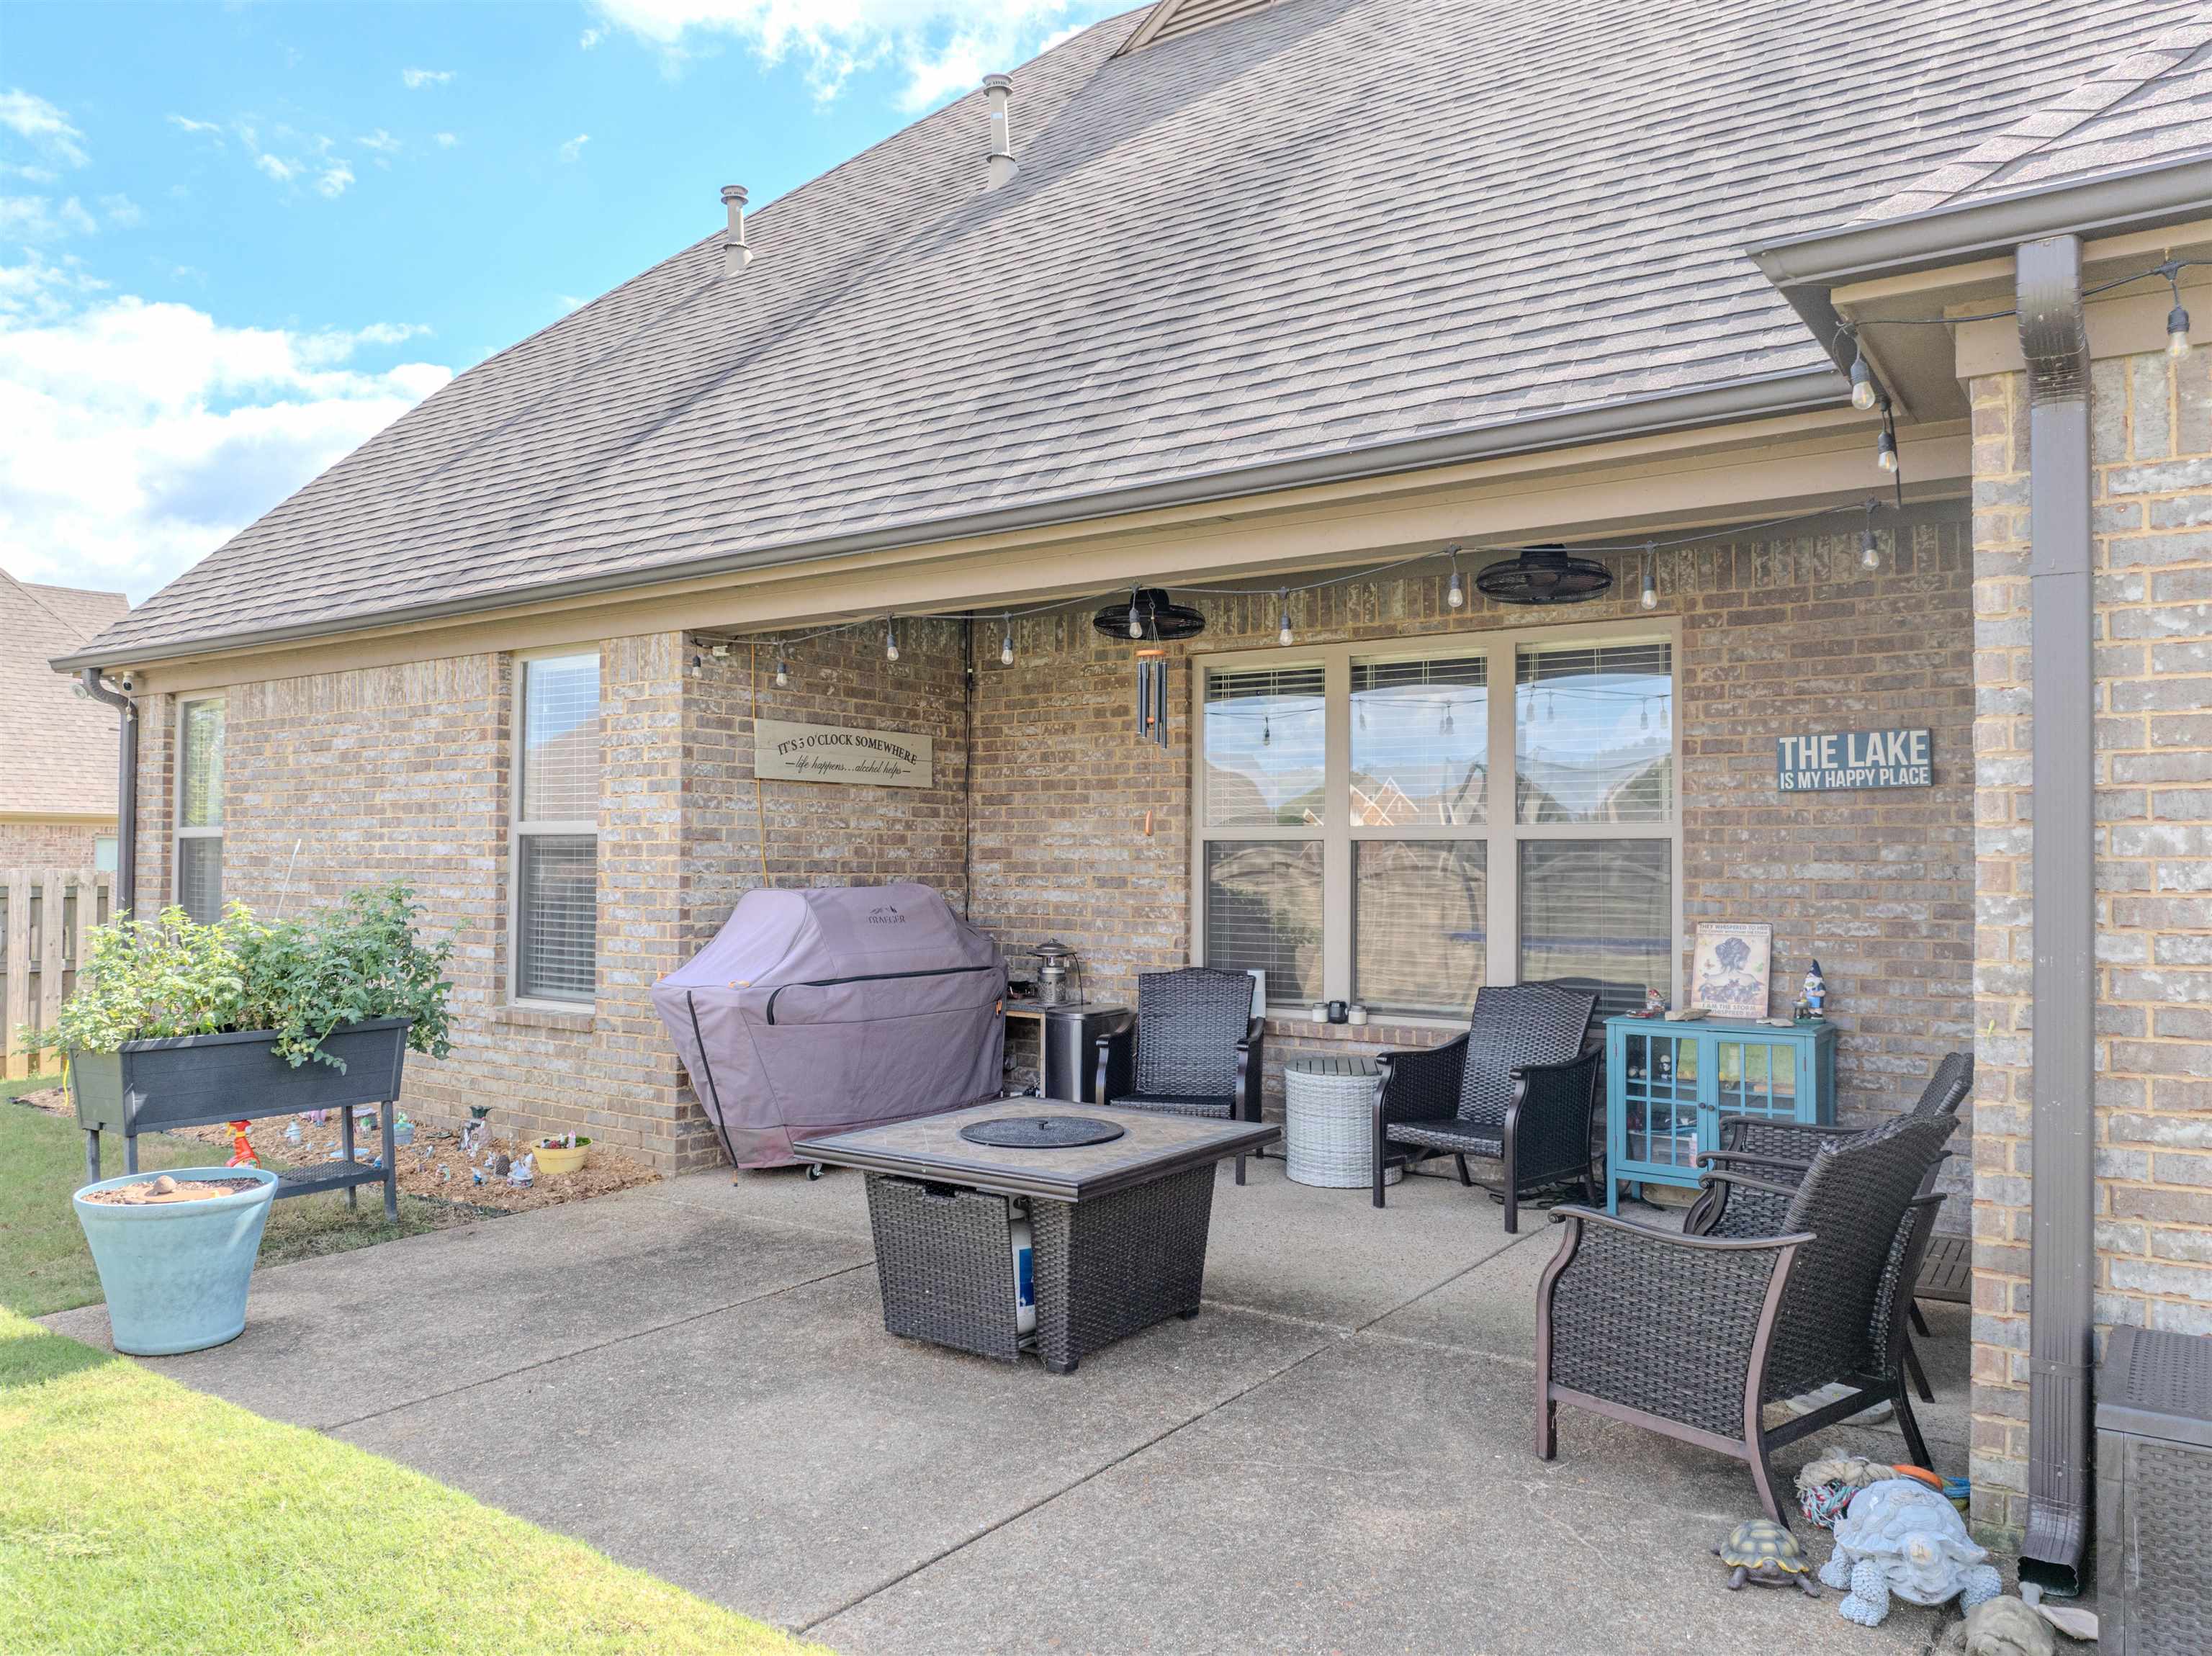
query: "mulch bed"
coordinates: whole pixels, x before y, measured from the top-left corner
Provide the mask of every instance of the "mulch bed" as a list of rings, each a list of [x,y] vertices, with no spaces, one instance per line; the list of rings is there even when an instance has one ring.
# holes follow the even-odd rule
[[[396,1147],[400,1190],[425,1198],[509,1212],[524,1211],[596,1197],[658,1180],[661,1176],[648,1165],[610,1148],[593,1143],[583,1168],[556,1176],[538,1171],[531,1186],[514,1186],[488,1171],[493,1153],[518,1160],[533,1146],[537,1137],[491,1136],[472,1164],[460,1149],[459,1131],[416,1124],[413,1143]],[[270,1117],[252,1124],[250,1141],[272,1170],[285,1167],[310,1171],[339,1148],[340,1125],[335,1112],[321,1125],[302,1118]],[[216,1150],[210,1165],[228,1163],[233,1142],[227,1126],[212,1125],[171,1130],[173,1136],[206,1143]],[[65,1091],[57,1089],[23,1095],[20,1101],[58,1115],[73,1115]],[[356,1134],[356,1157],[366,1162],[380,1153],[380,1131],[361,1125]],[[287,1136],[292,1125],[301,1131],[296,1142]]]

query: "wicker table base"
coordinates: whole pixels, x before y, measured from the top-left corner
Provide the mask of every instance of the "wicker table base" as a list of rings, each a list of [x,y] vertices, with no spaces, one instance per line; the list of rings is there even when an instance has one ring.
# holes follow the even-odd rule
[[[1286,1175],[1294,1182],[1325,1188],[1367,1188],[1371,1181],[1372,1110],[1378,1070],[1373,1060],[1362,1058],[1326,1057],[1293,1059],[1284,1066]],[[1403,1178],[1403,1166],[1395,1162],[1385,1170],[1386,1183],[1397,1183]]]

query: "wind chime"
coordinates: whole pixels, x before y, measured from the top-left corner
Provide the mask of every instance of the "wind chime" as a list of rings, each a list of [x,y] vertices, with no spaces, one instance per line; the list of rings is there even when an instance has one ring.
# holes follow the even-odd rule
[[[1132,589],[1127,603],[1107,605],[1094,615],[1093,628],[1104,636],[1127,639],[1136,643],[1134,713],[1139,738],[1164,751],[1170,746],[1169,668],[1164,643],[1195,636],[1206,627],[1203,615],[1195,609],[1174,603],[1164,589]],[[1154,812],[1147,809],[1143,832],[1148,839],[1154,831]]]

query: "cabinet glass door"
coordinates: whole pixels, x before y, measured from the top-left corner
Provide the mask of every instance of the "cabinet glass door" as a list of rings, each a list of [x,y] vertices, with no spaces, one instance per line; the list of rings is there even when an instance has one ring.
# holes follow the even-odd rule
[[[1626,1160],[1632,1162],[1688,1170],[1700,1148],[1698,1130],[1698,1040],[1633,1032],[1626,1037],[1624,1091],[1626,1110]]]
[[[1750,1115],[1794,1121],[1797,1112],[1796,1056],[1794,1047],[1782,1044],[1723,1040],[1716,1042],[1716,1101],[1720,1116]]]

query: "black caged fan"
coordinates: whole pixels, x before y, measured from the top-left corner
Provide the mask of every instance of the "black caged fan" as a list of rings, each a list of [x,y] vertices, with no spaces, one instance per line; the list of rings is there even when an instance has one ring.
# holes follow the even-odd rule
[[[1128,602],[1107,605],[1094,614],[1094,628],[1105,636],[1143,643],[1173,641],[1194,637],[1205,629],[1205,616],[1196,609],[1174,603],[1166,591],[1160,589],[1133,589]]]
[[[1524,549],[1516,557],[1486,567],[1474,577],[1478,591],[1501,602],[1521,605],[1546,605],[1585,602],[1610,590],[1614,578],[1604,563],[1570,555],[1563,546],[1549,545]]]

